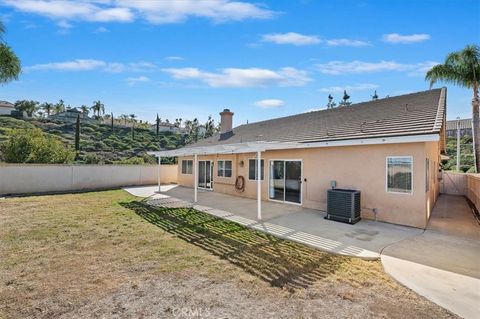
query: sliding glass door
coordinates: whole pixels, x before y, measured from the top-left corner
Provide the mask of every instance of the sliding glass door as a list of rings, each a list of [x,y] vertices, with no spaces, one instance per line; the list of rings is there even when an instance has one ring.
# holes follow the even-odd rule
[[[198,161],[198,187],[202,188],[211,189],[213,188],[213,162],[209,161]]]
[[[281,201],[301,204],[301,189],[302,167],[301,161],[287,160],[271,160],[270,162],[269,199]]]

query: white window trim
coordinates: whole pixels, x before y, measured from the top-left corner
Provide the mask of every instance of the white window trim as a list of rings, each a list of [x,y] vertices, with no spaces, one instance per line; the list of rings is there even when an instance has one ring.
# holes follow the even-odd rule
[[[233,160],[217,160],[217,167],[216,171],[218,179],[219,178],[224,178],[228,179],[233,177]],[[228,176],[225,176],[226,169],[225,168],[225,162],[229,162],[227,161],[231,162],[231,176],[227,177]],[[223,175],[218,175],[220,166],[219,163],[219,162],[223,162]]]
[[[248,158],[248,181],[252,182],[256,182],[258,180],[254,179],[250,179],[250,174],[249,176],[250,168],[250,160],[257,160],[257,158]],[[264,165],[262,166],[264,173],[264,178],[260,180],[262,183],[265,179],[265,159],[261,158],[263,159],[260,160],[264,162]],[[255,168],[257,167],[255,163]],[[260,176],[261,178],[261,173]]]
[[[184,161],[182,158],[181,162],[182,162],[180,166],[181,174],[184,175],[193,175],[193,168],[194,170],[193,166],[194,166],[193,160],[185,159]],[[188,168],[188,164],[185,165],[187,165],[186,170],[187,172],[185,173],[183,173],[183,162],[186,161],[186,162],[190,161],[192,162],[191,166],[192,168],[192,172],[190,173],[188,173]]]
[[[385,189],[386,193],[391,194],[409,195],[413,195],[414,189],[414,157],[412,156],[387,156],[385,162]],[[388,159],[390,158],[407,158],[411,159],[411,166],[412,170],[411,175],[412,175],[411,180],[411,191],[409,192],[399,192],[389,191],[388,188]]]

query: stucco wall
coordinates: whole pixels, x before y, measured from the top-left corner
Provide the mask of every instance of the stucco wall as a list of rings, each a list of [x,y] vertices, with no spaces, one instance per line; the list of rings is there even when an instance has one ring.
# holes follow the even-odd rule
[[[140,185],[157,184],[158,165],[48,165],[26,164],[0,164],[0,195],[15,194],[53,192],[94,189],[100,189],[132,185]],[[177,165],[161,165],[161,177],[162,183],[177,183]]]
[[[417,227],[425,227],[427,222],[427,206],[432,208],[438,194],[438,181],[434,180],[434,163],[438,164],[438,143],[427,144],[423,142],[415,143],[333,147],[309,149],[278,151],[269,151],[262,153],[262,157],[265,161],[265,179],[262,183],[262,200],[268,200],[269,160],[276,159],[295,159],[302,160],[303,178],[307,178],[302,184],[302,206],[326,211],[326,197],[327,191],[330,187],[330,181],[335,180],[338,188],[353,188],[362,191],[362,218],[374,219],[373,209],[377,208],[377,220]],[[255,158],[255,154],[246,154],[205,156],[198,156],[199,160],[204,159],[213,160],[215,164],[214,175],[214,190],[220,192],[242,196],[256,198],[256,181],[248,181],[248,159]],[[386,192],[386,156],[413,156],[413,194],[395,194]],[[232,178],[221,178],[216,176],[217,159],[232,159],[233,169]],[[181,157],[178,166],[179,171],[178,180],[179,185],[193,186],[193,175],[181,175]],[[430,173],[431,187],[427,197],[425,183],[425,160],[428,155],[430,159]],[[234,185],[236,176],[244,176],[246,181],[245,190],[242,194],[235,190]]]

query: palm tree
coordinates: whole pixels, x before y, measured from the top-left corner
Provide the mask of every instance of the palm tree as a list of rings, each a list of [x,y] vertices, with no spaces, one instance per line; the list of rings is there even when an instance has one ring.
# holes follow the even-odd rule
[[[125,126],[127,125],[127,121],[129,117],[129,116],[125,114],[122,114],[118,117],[123,120],[124,120],[124,124]]]
[[[54,108],[55,113],[59,113],[64,111],[65,109],[65,105],[63,100],[61,98],[58,103],[55,104],[53,108]]]
[[[97,114],[97,115],[99,118],[102,113],[102,116],[105,112],[105,108],[103,103],[100,103],[102,102],[98,100],[93,102],[93,106],[90,108],[93,110],[94,116],[96,112]]]
[[[3,36],[5,32],[5,28],[4,24],[0,21],[0,84],[8,83],[13,80],[17,80],[19,75],[21,72],[21,64],[19,59],[13,51],[3,40]]]
[[[89,112],[89,108],[85,105],[82,105],[80,108],[80,109],[84,116],[88,116]]]
[[[43,103],[39,106],[39,107],[45,111],[46,111],[47,115],[47,117],[49,117],[52,110],[54,106],[53,103],[45,102]]]
[[[31,100],[18,100],[20,101],[16,101],[14,105],[17,110],[24,112],[26,112],[29,117],[32,117],[34,113],[38,108],[38,106],[39,102]]]
[[[472,107],[473,136],[475,153],[475,160],[476,172],[480,172],[480,129],[479,100],[479,86],[478,77],[480,74],[480,48],[476,45],[468,45],[463,50],[450,53],[446,58],[444,63],[432,67],[426,74],[425,79],[430,82],[430,88],[438,81],[449,82],[459,86],[473,90]]]

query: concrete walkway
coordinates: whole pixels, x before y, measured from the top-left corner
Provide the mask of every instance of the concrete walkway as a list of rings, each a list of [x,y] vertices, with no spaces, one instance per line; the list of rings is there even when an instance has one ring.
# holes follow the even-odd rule
[[[174,187],[167,185],[162,185],[162,194],[155,193],[159,187],[129,187],[124,189],[136,196],[149,197],[155,205],[190,205],[196,209],[243,225],[258,230],[283,238],[311,246],[315,248],[337,254],[358,257],[365,259],[378,259],[382,250],[387,246],[409,237],[421,234],[424,230],[372,221],[363,220],[354,225],[345,224],[324,219],[325,213],[320,211],[304,208],[297,205],[290,205],[267,201],[262,202],[262,221],[256,220],[256,200],[223,194],[211,191],[199,190],[197,203],[193,206],[193,189],[184,187]]]
[[[474,217],[468,204],[462,196],[442,195],[437,201],[427,228],[424,233],[419,236],[412,237],[392,245],[384,249],[381,259],[385,269],[392,277],[413,290],[445,308],[465,318],[477,318],[480,311],[480,228]]]

